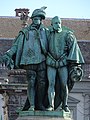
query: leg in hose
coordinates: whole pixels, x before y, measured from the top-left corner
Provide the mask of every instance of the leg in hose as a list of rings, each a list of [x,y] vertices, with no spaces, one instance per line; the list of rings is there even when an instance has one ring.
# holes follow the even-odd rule
[[[50,106],[47,110],[51,111],[54,110],[54,105],[55,91],[55,85],[56,73],[56,69],[48,66],[47,69],[47,75],[49,83],[48,92],[48,97]]]
[[[33,111],[35,107],[35,82],[36,76],[36,72],[31,70],[27,70],[27,75],[28,85],[27,94],[30,104],[30,108],[28,109]]]
[[[37,90],[38,104],[38,110],[45,110],[45,107],[43,106],[43,102],[45,95],[45,90],[46,76],[46,69],[44,70],[38,71],[37,76]]]
[[[67,85],[68,75],[68,71],[66,66],[64,67],[63,67],[59,69],[58,68],[59,77],[61,85],[61,93],[62,97],[61,95],[62,101],[62,109],[66,111],[67,112],[69,112],[70,111],[67,104],[68,96],[68,89]]]
[[[62,108],[67,112],[69,112],[70,111],[67,104],[68,96],[68,89],[67,84],[65,87],[64,85],[63,93],[65,93],[63,97],[63,99]]]

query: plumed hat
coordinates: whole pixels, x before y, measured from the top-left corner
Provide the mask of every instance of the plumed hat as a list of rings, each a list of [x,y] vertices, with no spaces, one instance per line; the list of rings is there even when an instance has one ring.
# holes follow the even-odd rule
[[[32,14],[31,17],[31,19],[37,16],[38,17],[42,17],[40,18],[45,19],[45,16],[46,14],[44,10],[48,7],[42,7],[39,9],[35,9]]]

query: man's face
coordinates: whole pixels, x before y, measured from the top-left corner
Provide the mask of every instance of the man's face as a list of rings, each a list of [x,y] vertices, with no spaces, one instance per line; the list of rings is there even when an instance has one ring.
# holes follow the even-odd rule
[[[32,19],[33,23],[33,24],[38,25],[42,24],[41,23],[41,17],[35,17]]]
[[[60,31],[61,29],[61,20],[58,18],[54,18],[52,21],[52,25],[55,31]]]

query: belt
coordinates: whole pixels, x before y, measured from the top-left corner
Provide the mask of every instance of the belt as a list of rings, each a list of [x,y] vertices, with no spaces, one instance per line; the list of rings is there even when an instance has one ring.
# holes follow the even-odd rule
[[[60,56],[58,60],[56,60],[48,51],[48,57],[54,62],[50,64],[52,66],[58,68],[60,65],[60,61],[64,60],[64,59],[67,54],[65,53]]]

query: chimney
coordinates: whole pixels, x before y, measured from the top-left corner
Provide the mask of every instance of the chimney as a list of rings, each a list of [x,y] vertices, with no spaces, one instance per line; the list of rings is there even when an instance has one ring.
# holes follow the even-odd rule
[[[29,17],[28,15],[29,13],[29,9],[23,8],[24,9],[20,8],[19,9],[15,9],[16,13],[16,17],[20,17],[20,19],[22,22],[22,28],[27,26],[27,21]]]
[[[18,8],[20,9],[15,9],[16,15],[18,17],[20,17],[22,12],[26,14],[27,17],[29,13],[29,9],[23,8]]]

